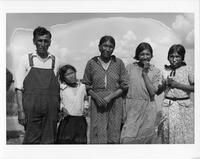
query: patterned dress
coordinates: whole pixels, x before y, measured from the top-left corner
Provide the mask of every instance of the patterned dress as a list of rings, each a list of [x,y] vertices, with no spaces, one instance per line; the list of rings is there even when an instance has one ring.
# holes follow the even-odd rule
[[[86,86],[87,90],[91,89],[97,94],[103,98],[107,96],[112,92],[120,88],[123,90],[123,93],[126,93],[128,89],[128,83],[127,72],[125,68],[124,64],[121,59],[112,56],[109,66],[106,71],[102,66],[97,56],[88,61],[86,66],[84,75],[83,82]],[[93,98],[91,101],[91,113],[90,117],[91,121],[90,134],[90,143],[95,144],[118,143],[120,142],[120,130],[122,121],[123,109],[123,101],[121,96],[114,99],[106,108],[98,107]]]
[[[127,65],[126,69],[128,70],[128,73],[130,80],[128,93],[125,102],[125,108],[124,106],[125,112],[125,122],[122,129],[121,138],[121,143],[128,144],[141,144],[150,143],[153,138],[155,130],[155,122],[156,118],[157,108],[155,101],[150,101],[150,97],[142,77],[142,68],[138,66],[138,65],[137,61],[135,63]],[[156,90],[161,79],[161,77],[160,70],[154,66],[152,65],[151,64],[150,69],[148,75]]]
[[[190,99],[182,100],[178,100],[174,101],[169,99],[164,98],[162,105],[163,109],[163,114],[166,119],[163,124],[161,128],[162,140],[163,143],[168,144],[190,144],[194,143],[194,110],[192,101]],[[177,69],[176,68],[176,73],[172,78],[179,83],[187,85],[194,84],[194,76],[192,68],[188,66],[183,66]],[[190,92],[189,92],[174,88],[174,89],[167,88],[165,92],[165,96],[173,98],[185,98],[190,97]],[[165,80],[169,75],[172,71],[170,70],[165,69],[163,73],[163,79]]]

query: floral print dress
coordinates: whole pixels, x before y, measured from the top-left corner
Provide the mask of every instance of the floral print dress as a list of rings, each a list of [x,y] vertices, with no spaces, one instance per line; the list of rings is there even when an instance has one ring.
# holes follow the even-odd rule
[[[192,101],[190,99],[178,100],[172,100],[164,98],[162,105],[162,107],[163,115],[165,119],[162,125],[161,124],[161,129],[162,143],[167,144],[190,144],[194,143],[194,109]],[[190,85],[194,84],[194,74],[192,68],[188,66],[182,66],[176,69],[176,74],[171,77],[173,79],[181,84]],[[185,98],[190,97],[190,92],[189,92],[174,88],[167,88],[165,92],[165,97],[176,98]],[[167,76],[169,76],[172,70],[166,69],[163,72],[163,80],[166,80]]]

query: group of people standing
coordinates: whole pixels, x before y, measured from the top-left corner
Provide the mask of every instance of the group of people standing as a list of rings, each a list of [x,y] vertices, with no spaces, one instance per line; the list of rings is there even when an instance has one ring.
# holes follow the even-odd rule
[[[136,49],[134,58],[136,62],[127,65],[126,67],[121,59],[112,55],[115,48],[115,39],[111,36],[103,36],[99,42],[99,46],[100,56],[96,56],[92,58],[87,62],[82,80],[78,80],[76,76],[77,69],[74,66],[67,64],[61,67],[57,58],[47,51],[51,43],[51,34],[46,28],[38,27],[33,31],[33,42],[36,47],[36,52],[24,56],[21,60],[16,75],[15,86],[17,95],[18,111],[18,119],[20,124],[24,125],[25,129],[24,144],[51,144],[55,143],[62,144],[87,144],[87,127],[86,116],[90,116],[90,131],[89,140],[91,144],[152,144],[154,136],[161,133],[162,143],[194,143],[194,111],[193,104],[190,99],[190,93],[194,91],[194,76],[192,68],[186,65],[184,60],[185,54],[185,50],[182,45],[176,44],[170,47],[168,54],[168,60],[171,65],[165,65],[165,69],[161,71],[151,63],[153,52],[151,45],[145,42],[140,43]],[[155,96],[160,94],[164,91],[164,96],[161,114],[156,104]]]

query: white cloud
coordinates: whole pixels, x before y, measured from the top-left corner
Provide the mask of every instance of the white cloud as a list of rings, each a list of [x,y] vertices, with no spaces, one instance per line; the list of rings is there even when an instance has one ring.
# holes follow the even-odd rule
[[[118,18],[107,18],[84,20],[74,22],[70,22],[70,25],[58,25],[51,27],[51,31],[53,36],[50,51],[57,56],[63,61],[67,63],[73,64],[77,69],[79,73],[79,78],[82,78],[83,72],[87,61],[94,56],[99,55],[98,45],[100,37],[106,34],[112,35],[116,41],[116,47],[114,53],[116,56],[121,58],[127,63],[133,60],[133,57],[135,53],[135,49],[140,42],[144,41],[149,42],[155,50],[154,49],[155,65],[163,64],[163,61],[158,60],[160,55],[164,58],[163,54],[167,53],[169,46],[165,46],[167,45],[158,42],[164,37],[163,41],[167,42],[172,41],[172,43],[176,43],[179,40],[175,34],[163,24],[158,23],[151,19],[129,18]],[[12,56],[21,55],[21,50],[17,49],[16,48],[20,48],[24,50],[23,54],[27,53],[26,51],[30,46],[35,49],[32,43],[32,31],[26,32],[26,30],[22,30],[19,34],[22,38],[18,38],[17,34],[13,37],[13,41],[11,42],[10,46],[15,46],[14,50],[11,51]],[[162,55],[155,53],[163,53]],[[13,63],[17,63],[17,61],[13,61]],[[18,60],[21,57],[17,56]],[[24,35],[28,33],[28,36]],[[16,69],[15,67],[12,69]]]
[[[127,32],[123,37],[123,39],[129,41],[134,40],[138,39],[137,38],[135,34],[132,30],[131,30],[127,31]]]
[[[187,14],[183,14],[177,15],[175,20],[172,24],[172,27],[174,31],[182,40],[183,44],[187,47],[187,46],[189,47],[193,47],[194,43],[194,35],[193,37],[194,33],[193,34],[194,26],[194,14],[189,14],[189,13]]]
[[[185,40],[188,44],[194,44],[194,30],[193,30],[189,32],[186,37]]]
[[[159,44],[170,45],[172,45],[174,41],[170,36],[166,37],[161,37],[159,41]],[[180,41],[179,44],[181,41],[180,39]]]
[[[176,18],[175,22],[172,23],[172,28],[176,31],[186,33],[188,33],[186,32],[192,28],[192,24],[190,23],[189,19],[188,19],[183,15],[177,15]]]
[[[147,37],[141,41],[146,42],[150,44],[153,50],[156,48],[157,44],[154,42],[153,41],[151,38]]]
[[[96,39],[96,40],[89,42],[89,48],[96,48],[97,47],[99,43],[99,39]]]

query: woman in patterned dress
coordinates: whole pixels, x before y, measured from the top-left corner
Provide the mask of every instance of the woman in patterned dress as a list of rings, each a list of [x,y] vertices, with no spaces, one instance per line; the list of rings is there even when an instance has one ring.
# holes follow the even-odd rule
[[[123,103],[122,96],[126,93],[128,89],[128,85],[127,72],[123,63],[122,60],[112,55],[115,45],[115,39],[111,36],[104,36],[100,39],[99,46],[100,56],[96,56],[89,60],[86,66],[84,75],[83,82],[86,86],[87,93],[91,96],[91,107],[90,118],[91,122],[90,133],[90,143],[95,144],[106,144],[108,143],[112,144],[116,144],[120,142],[120,130],[122,122],[123,107]]]
[[[168,54],[168,59],[170,64],[169,66],[165,65],[165,68],[163,72],[163,80],[162,84],[159,89],[158,93],[164,92],[164,99],[162,105],[163,112],[163,116],[165,119],[161,127],[162,142],[165,144],[190,144],[194,143],[194,111],[193,104],[190,99],[190,93],[194,91],[194,76],[193,71],[191,67],[186,65],[184,61],[185,53],[185,48],[179,44],[175,44],[170,47]]]
[[[121,138],[121,143],[126,144],[151,144],[155,133],[155,123],[157,111],[157,106],[154,97],[156,93],[158,86],[159,82],[161,78],[160,70],[150,63],[151,59],[153,56],[153,51],[149,43],[142,42],[137,46],[136,50],[135,59],[138,61],[127,65],[126,69],[128,70],[129,80],[130,78],[128,93],[125,100],[125,122],[122,129]]]

